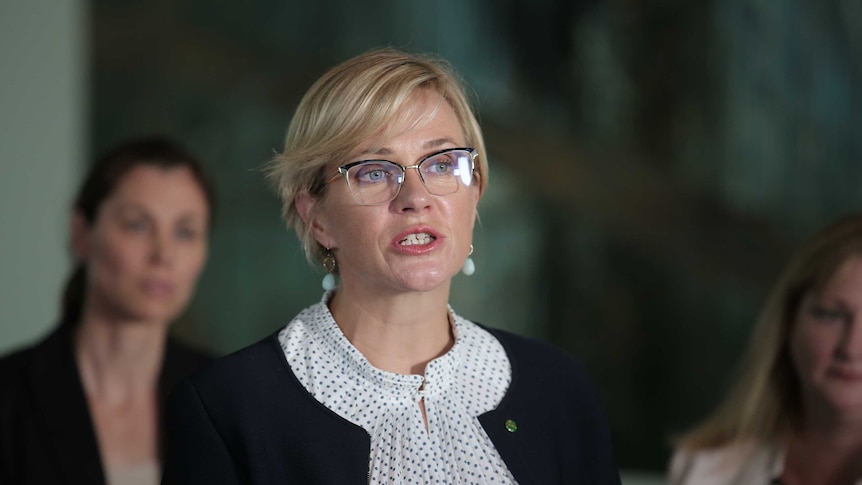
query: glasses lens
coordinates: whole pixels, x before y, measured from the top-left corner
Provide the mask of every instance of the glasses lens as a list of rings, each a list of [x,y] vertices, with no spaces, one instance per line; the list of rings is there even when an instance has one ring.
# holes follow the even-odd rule
[[[384,161],[365,161],[350,168],[347,173],[347,180],[356,201],[364,205],[371,205],[383,203],[392,199],[397,192],[403,173],[402,169],[393,163]]]
[[[447,195],[457,192],[459,185],[470,186],[472,182],[472,154],[467,150],[457,149],[436,154],[422,161],[419,168],[427,188],[430,193],[437,195]]]

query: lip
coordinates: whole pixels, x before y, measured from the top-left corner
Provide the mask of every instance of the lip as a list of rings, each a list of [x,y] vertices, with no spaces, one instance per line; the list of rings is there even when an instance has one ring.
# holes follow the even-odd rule
[[[391,241],[390,246],[400,253],[411,255],[419,255],[426,254],[433,251],[442,244],[444,237],[432,228],[428,226],[414,226],[396,235]],[[422,245],[401,245],[399,242],[412,234],[418,234],[421,233],[426,233],[435,238],[431,243]]]
[[[851,381],[862,381],[862,370],[858,369],[836,368],[832,368],[829,372],[830,375],[834,377],[842,380]]]
[[[168,281],[159,279],[146,279],[141,283],[141,288],[146,295],[156,298],[166,298],[172,296],[174,292],[174,285]]]

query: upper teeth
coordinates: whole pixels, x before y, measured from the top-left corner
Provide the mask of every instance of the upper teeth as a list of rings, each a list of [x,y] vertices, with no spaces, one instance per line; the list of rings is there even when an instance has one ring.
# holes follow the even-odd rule
[[[430,234],[424,233],[419,233],[417,234],[410,234],[404,239],[400,241],[400,245],[408,245],[427,244],[431,242],[434,238]]]

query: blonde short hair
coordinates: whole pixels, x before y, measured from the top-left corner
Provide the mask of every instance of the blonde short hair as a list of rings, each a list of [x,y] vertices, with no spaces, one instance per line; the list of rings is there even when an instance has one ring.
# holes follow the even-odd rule
[[[801,304],[806,295],[822,289],[849,258],[862,256],[862,214],[858,213],[842,218],[820,230],[797,251],[773,288],[760,315],[742,362],[740,377],[719,409],[701,424],[679,439],[678,447],[691,450],[717,447],[729,443],[751,440],[766,441],[780,440],[790,431],[797,427],[802,416],[800,384],[789,349],[791,331]]]
[[[409,54],[390,48],[369,51],[333,67],[315,82],[301,100],[288,129],[283,152],[275,156],[269,167],[269,176],[274,182],[283,204],[282,214],[286,222],[295,229],[309,261],[322,261],[326,250],[316,242],[310,228],[299,215],[295,202],[296,195],[306,192],[318,200],[326,195],[327,180],[334,172],[334,167],[343,163],[362,142],[375,135],[388,134],[389,127],[411,115],[403,108],[420,89],[432,89],[451,105],[460,123],[466,143],[478,152],[478,162],[475,172],[481,194],[487,186],[488,178],[487,158],[481,131],[466,94],[463,82],[446,61],[429,55]]]

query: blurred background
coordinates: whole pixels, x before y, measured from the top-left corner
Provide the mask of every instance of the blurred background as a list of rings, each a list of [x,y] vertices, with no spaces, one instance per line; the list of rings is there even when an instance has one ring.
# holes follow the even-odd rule
[[[579,357],[594,377],[612,423],[619,462],[629,480],[660,478],[669,458],[671,437],[704,416],[724,393],[762,301],[790,252],[818,226],[862,206],[862,4],[857,0],[607,0],[366,0],[259,0],[252,2],[181,0],[38,0],[0,4],[0,353],[36,339],[56,323],[60,291],[69,265],[65,236],[72,193],[92,155],[132,136],[156,133],[170,134],[190,146],[214,170],[219,196],[210,260],[191,309],[175,327],[181,338],[223,355],[280,329],[297,311],[320,298],[322,270],[308,266],[295,238],[280,220],[280,205],[260,170],[281,144],[296,103],[314,80],[335,63],[377,46],[436,53],[449,60],[471,86],[489,151],[491,175],[475,236],[476,275],[456,277],[451,305],[464,317],[554,342]]]

